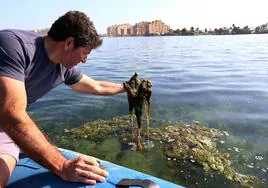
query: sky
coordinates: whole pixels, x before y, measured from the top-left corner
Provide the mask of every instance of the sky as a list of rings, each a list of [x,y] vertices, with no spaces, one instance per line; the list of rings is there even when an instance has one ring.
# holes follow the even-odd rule
[[[161,20],[173,29],[178,29],[194,27],[201,29],[209,28],[230,27],[234,24],[240,27],[248,26],[255,27],[262,24],[268,23],[268,0],[0,0],[0,29],[5,29],[9,28],[16,29],[36,29],[49,28],[55,20],[66,12],[72,10],[82,11],[88,15],[94,23],[98,32],[102,34],[106,33],[107,26],[126,23],[133,25],[138,22],[145,21]]]

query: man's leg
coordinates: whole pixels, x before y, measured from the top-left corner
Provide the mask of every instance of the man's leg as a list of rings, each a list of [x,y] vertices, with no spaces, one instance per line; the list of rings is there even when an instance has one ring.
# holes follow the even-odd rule
[[[0,188],[4,187],[8,180],[16,164],[16,162],[18,159],[19,153],[19,149],[9,136],[0,130]]]
[[[0,153],[0,188],[3,188],[7,182],[16,164],[16,159],[10,155],[8,154],[4,154]]]

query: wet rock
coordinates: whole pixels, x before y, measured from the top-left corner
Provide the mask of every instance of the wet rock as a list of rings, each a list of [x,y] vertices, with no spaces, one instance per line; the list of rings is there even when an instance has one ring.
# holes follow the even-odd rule
[[[222,131],[215,129],[208,128],[202,125],[198,121],[188,126],[184,124],[168,124],[163,125],[163,121],[160,123],[162,127],[156,128],[150,128],[149,131],[143,131],[141,135],[142,140],[148,137],[150,138],[150,144],[159,143],[157,147],[162,150],[167,160],[168,164],[179,169],[180,169],[183,164],[185,169],[194,169],[199,173],[213,173],[213,177],[217,174],[224,176],[226,180],[238,183],[244,187],[251,187],[258,184],[258,179],[254,176],[249,176],[238,173],[235,170],[232,166],[229,153],[223,153],[217,148],[217,144],[224,140],[228,135]],[[116,117],[109,121],[107,120],[101,120],[90,122],[80,127],[71,130],[72,137],[76,139],[81,138],[86,138],[89,140],[101,142],[108,137],[114,137],[115,134],[119,139],[121,144],[126,146],[130,149],[135,151],[138,146],[133,141],[132,134],[132,130],[130,125],[128,116],[124,116],[120,117]],[[234,146],[235,152],[240,150]],[[189,174],[184,176],[190,178]],[[142,143],[146,143],[145,139]]]

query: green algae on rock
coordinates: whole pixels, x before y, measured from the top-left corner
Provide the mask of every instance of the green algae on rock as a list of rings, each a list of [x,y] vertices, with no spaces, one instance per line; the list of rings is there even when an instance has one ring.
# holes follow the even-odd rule
[[[205,127],[198,122],[192,122],[191,124],[158,122],[154,120],[154,124],[157,124],[159,128],[151,128],[148,132],[144,132],[143,136],[149,135],[152,142],[161,150],[162,150],[167,159],[167,164],[180,170],[182,163],[186,169],[188,168],[197,169],[198,173],[202,173],[206,174],[209,173],[222,175],[227,181],[235,182],[244,187],[255,187],[258,183],[258,179],[254,176],[243,175],[236,172],[232,165],[229,154],[221,152],[217,145],[219,138],[224,139],[229,133],[215,129]],[[122,146],[126,146],[133,147],[132,136],[129,118],[126,115],[121,117],[115,117],[111,120],[99,120],[87,123],[81,127],[72,129],[71,132],[73,138],[80,139],[78,138],[86,139],[97,142],[101,142],[110,137],[116,137],[119,139]]]
[[[201,166],[205,171],[215,171],[220,174],[224,175],[225,178],[232,181],[237,182],[246,187],[250,187],[258,182],[257,178],[253,176],[246,176],[238,173],[232,168],[228,153],[222,153],[217,149],[216,144],[217,138],[225,136],[223,132],[216,129],[211,129],[202,126],[198,123],[194,123],[189,126],[179,125],[171,125],[161,129],[151,129],[151,139],[160,141],[163,143],[162,146],[168,158],[183,160],[187,160],[191,162]]]

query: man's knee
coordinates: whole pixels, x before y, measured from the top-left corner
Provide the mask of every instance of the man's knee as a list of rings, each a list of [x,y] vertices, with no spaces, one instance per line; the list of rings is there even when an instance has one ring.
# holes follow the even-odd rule
[[[16,159],[10,155],[6,154],[4,154],[0,153],[0,173],[1,171],[0,180],[0,188],[4,187],[4,186],[7,182],[12,172],[13,171],[16,164]]]

